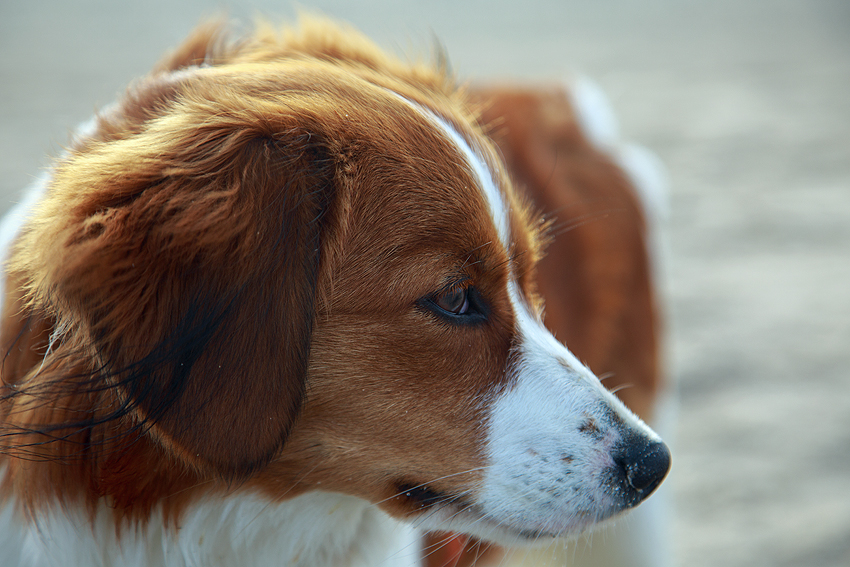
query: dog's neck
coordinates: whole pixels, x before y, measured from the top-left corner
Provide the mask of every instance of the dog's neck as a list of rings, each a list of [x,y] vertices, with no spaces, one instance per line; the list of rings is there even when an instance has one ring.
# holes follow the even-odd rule
[[[273,503],[250,495],[232,496],[222,499],[210,499],[191,505],[182,516],[178,525],[169,527],[168,522],[155,513],[149,521],[117,531],[113,513],[101,502],[92,515],[85,507],[58,506],[26,523],[16,520],[13,499],[0,504],[0,564],[33,567],[56,565],[96,567],[117,566],[125,567],[242,565],[247,567],[273,565],[316,567],[399,567],[419,565],[421,552],[415,529],[394,520],[374,506],[356,497],[322,492],[311,492],[283,502]]]

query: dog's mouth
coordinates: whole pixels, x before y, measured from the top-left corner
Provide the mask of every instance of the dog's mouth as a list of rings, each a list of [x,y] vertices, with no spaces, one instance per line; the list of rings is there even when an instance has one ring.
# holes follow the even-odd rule
[[[419,512],[442,505],[448,505],[462,509],[468,508],[472,505],[465,500],[462,496],[448,492],[439,491],[426,484],[417,484],[406,482],[401,482],[397,484],[397,496],[404,502],[406,508]]]
[[[427,530],[462,533],[493,542],[517,544],[543,543],[567,536],[583,533],[626,510],[629,505],[615,506],[604,509],[574,510],[566,517],[537,524],[504,520],[489,514],[483,507],[468,496],[441,490],[425,483],[397,482],[395,501],[403,506],[409,521]]]
[[[503,523],[485,513],[478,504],[459,494],[438,490],[427,484],[418,484],[410,482],[398,482],[397,487],[396,498],[412,516],[413,522],[429,529],[460,532],[490,540],[508,537],[517,541],[533,542],[554,539],[560,537],[561,533],[544,529],[528,529]],[[588,520],[587,524],[594,524],[593,520]],[[494,538],[498,533],[501,537]]]

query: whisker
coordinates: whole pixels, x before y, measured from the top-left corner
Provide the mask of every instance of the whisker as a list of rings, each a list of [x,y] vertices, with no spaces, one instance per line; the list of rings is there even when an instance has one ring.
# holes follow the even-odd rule
[[[476,251],[493,243],[489,241],[476,247],[469,251],[467,257],[461,266],[461,270],[466,266],[467,266],[470,260]],[[473,262],[471,265],[478,263],[479,262]]]
[[[423,548],[423,559],[428,557],[441,550],[449,544],[455,536],[450,535],[446,535],[446,536],[436,543],[435,543],[430,546]],[[432,548],[429,550],[427,549]]]
[[[606,218],[614,213],[626,212],[623,208],[614,208],[580,215],[562,223],[555,224],[551,227],[550,234],[553,237],[559,236],[587,224]]]
[[[615,394],[620,391],[629,388],[634,387],[634,384],[628,383],[624,384],[622,384],[610,390],[611,393]]]

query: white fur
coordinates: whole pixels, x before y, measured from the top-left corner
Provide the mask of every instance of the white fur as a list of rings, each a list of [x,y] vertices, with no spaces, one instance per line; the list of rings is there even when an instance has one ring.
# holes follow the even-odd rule
[[[650,439],[659,440],[657,436],[601,385],[598,379],[543,327],[542,322],[530,313],[514,284],[510,289],[521,340],[515,372],[516,384],[502,395],[494,405],[490,418],[488,444],[491,464],[484,479],[483,499],[489,514],[501,518],[502,522],[549,534],[575,535],[622,510],[622,503],[605,483],[605,472],[614,465],[612,450],[621,440],[622,428],[611,425],[608,412],[613,411],[632,430],[637,430]],[[599,438],[582,433],[579,429],[590,419],[601,429]]]
[[[596,83],[585,77],[579,77],[565,86],[583,134],[596,148],[610,155],[629,177],[643,204],[645,212],[651,221],[662,220],[667,217],[669,210],[669,193],[666,171],[663,164],[654,153],[644,147],[624,142],[621,137],[619,123],[607,95]]]
[[[501,243],[506,248],[510,248],[510,228],[508,210],[501,193],[494,180],[494,176],[485,162],[478,153],[474,151],[467,140],[446,121],[435,114],[423,109],[423,113],[430,114],[431,118],[451,140],[469,165],[488,204],[489,209]]]
[[[387,91],[407,105],[416,112],[427,119],[440,130],[447,140],[453,144],[460,155],[464,156],[466,165],[470,168],[487,203],[501,243],[505,248],[509,248],[510,240],[510,228],[507,207],[499,189],[495,183],[493,173],[478,153],[474,151],[469,142],[445,119],[429,109],[410,100],[392,91]]]
[[[21,200],[13,205],[0,221],[0,270],[0,274],[5,274],[5,264],[8,258],[12,244],[34,208],[44,195],[51,180],[52,170],[47,170],[40,175],[33,184],[28,187],[23,193]],[[72,136],[71,147],[94,135],[97,124],[96,116],[92,118],[79,126]],[[5,277],[0,277],[0,298],[5,297]],[[105,107],[105,111],[111,111],[113,104]]]
[[[5,216],[0,221],[0,266],[4,267],[9,255],[11,246],[29,216],[32,209],[44,194],[50,179],[50,173],[44,173],[24,193],[20,201],[12,206]],[[0,298],[5,297],[5,277],[0,274]],[[4,269],[1,274],[6,274]]]
[[[566,91],[570,95],[572,106],[575,111],[577,120],[584,134],[592,144],[598,148],[608,148],[619,144],[620,133],[619,123],[606,94],[596,83],[585,77],[579,77],[567,85]]]
[[[168,527],[159,511],[143,526],[127,526],[119,539],[110,508],[101,504],[92,524],[84,508],[69,506],[39,515],[34,523],[23,523],[12,516],[11,505],[1,510],[2,531],[11,535],[3,544],[2,565],[26,567],[70,566],[89,567],[147,567],[161,565],[172,567],[238,566],[245,567],[280,565],[295,567],[412,567],[419,565],[421,553],[417,532],[411,527],[394,520],[373,505],[357,497],[321,492],[312,492],[277,504],[246,494],[211,499],[192,505],[181,519],[179,527]]]

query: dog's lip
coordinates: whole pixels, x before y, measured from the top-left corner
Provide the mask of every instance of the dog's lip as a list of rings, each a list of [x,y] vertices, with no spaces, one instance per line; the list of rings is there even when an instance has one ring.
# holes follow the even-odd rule
[[[547,525],[534,522],[520,524],[516,522],[495,517],[482,509],[481,505],[457,498],[445,496],[439,501],[422,507],[421,512],[442,511],[448,521],[448,530],[495,541],[493,535],[499,534],[497,540],[522,541],[529,543],[542,542],[578,535],[609,518],[618,514],[620,510],[612,510],[610,515],[601,515],[595,511],[574,512],[569,518],[559,522],[553,521]]]
[[[447,521],[447,530],[480,537],[487,532],[501,532],[501,538],[505,538],[533,543],[577,535],[622,512],[623,508],[614,507],[606,512],[595,510],[574,511],[569,517],[539,522],[518,522],[496,517],[484,510],[480,504],[458,494],[437,489],[426,483],[419,484],[400,482],[397,486],[397,496],[404,499],[414,512],[427,514],[437,512],[444,513]],[[473,529],[465,529],[466,525]],[[485,535],[485,539],[491,539]]]
[[[461,496],[453,493],[438,490],[425,483],[421,484],[403,483],[397,483],[398,496],[404,498],[413,506],[419,509],[426,509],[441,506],[452,505],[462,510],[472,506],[469,502]]]
[[[514,523],[499,520],[487,515],[482,515],[481,519],[494,527],[501,528],[510,537],[530,542],[538,542],[573,536],[580,534],[604,520],[597,514],[589,512],[575,513],[567,522],[558,522],[557,527],[527,525],[519,526]]]

